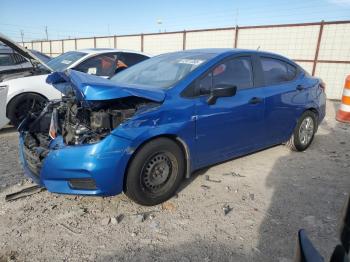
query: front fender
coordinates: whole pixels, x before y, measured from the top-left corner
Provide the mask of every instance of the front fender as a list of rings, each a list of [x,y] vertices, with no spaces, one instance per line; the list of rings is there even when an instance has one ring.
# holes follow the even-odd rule
[[[188,169],[189,172],[193,171],[192,159],[188,156],[193,155],[195,134],[195,123],[193,116],[194,105],[189,104],[187,109],[179,108],[173,105],[173,109],[166,110],[167,106],[165,106],[160,110],[151,111],[144,114],[137,115],[128,121],[120,125],[119,127],[112,131],[112,135],[118,136],[127,139],[131,141],[129,149],[129,153],[133,154],[139,147],[148,141],[157,137],[164,136],[170,136],[179,140],[185,149],[190,167]]]
[[[41,95],[45,97],[49,100],[56,99],[60,99],[62,94],[52,86],[46,83],[46,79],[47,75],[38,75],[36,76],[31,76],[10,80],[3,82],[4,84],[8,85],[8,90],[7,99],[6,103],[8,104],[14,97],[23,93],[36,93]]]

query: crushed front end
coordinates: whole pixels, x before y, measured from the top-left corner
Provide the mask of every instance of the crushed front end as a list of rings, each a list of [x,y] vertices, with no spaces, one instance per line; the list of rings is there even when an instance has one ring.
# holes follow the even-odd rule
[[[60,101],[50,101],[39,115],[30,115],[19,125],[20,139],[20,157],[26,175],[30,177],[37,183],[47,188],[50,192],[91,195],[114,195],[123,191],[123,179],[130,153],[128,151],[131,141],[127,139],[113,134],[112,131],[146,108],[152,108],[156,103],[144,98],[133,96],[122,97],[103,100],[88,101],[77,98],[76,92],[72,87]]]

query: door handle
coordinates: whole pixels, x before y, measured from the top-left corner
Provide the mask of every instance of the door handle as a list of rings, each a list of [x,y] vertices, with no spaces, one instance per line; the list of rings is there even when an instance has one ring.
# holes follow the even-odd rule
[[[304,90],[306,88],[301,85],[297,85],[296,89],[300,91]]]
[[[262,98],[256,97],[254,97],[250,99],[249,102],[251,104],[257,104],[262,102]]]

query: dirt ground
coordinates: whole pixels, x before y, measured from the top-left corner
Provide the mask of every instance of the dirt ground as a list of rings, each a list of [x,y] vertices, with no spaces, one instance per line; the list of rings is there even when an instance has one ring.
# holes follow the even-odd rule
[[[133,203],[123,195],[105,198],[58,195],[46,191],[11,202],[5,202],[5,195],[32,184],[24,179],[17,155],[17,135],[14,130],[8,129],[0,132],[0,261],[216,261],[274,261],[287,262],[293,260],[298,228],[305,228],[316,246],[327,260],[333,247],[338,243],[337,233],[339,215],[350,190],[350,125],[338,123],[334,120],[336,103],[328,102],[327,117],[320,127],[313,143],[309,149],[301,153],[292,152],[282,145],[217,165],[198,172],[189,180],[185,181],[177,196],[162,205],[153,207],[143,207]]]

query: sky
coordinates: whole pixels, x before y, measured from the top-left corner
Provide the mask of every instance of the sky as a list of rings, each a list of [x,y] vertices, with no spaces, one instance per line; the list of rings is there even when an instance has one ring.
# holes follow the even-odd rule
[[[350,20],[350,0],[271,0],[267,1],[249,0],[163,0],[97,0],[93,1],[87,0],[61,0],[55,1],[43,0],[22,1],[18,0],[0,0],[0,32],[17,41],[21,41],[21,31],[25,41],[46,39],[46,27],[49,39],[59,39],[94,36],[117,35],[198,29],[223,27],[251,25],[259,25],[308,22],[344,20]]]

